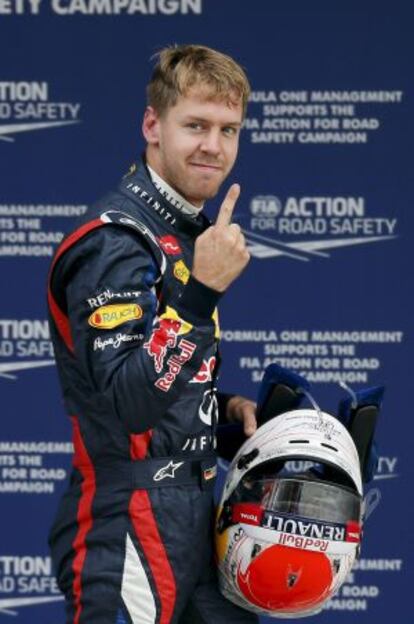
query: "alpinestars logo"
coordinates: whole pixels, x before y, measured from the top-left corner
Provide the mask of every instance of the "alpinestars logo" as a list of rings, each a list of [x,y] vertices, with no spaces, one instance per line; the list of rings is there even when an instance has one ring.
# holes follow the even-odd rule
[[[15,82],[0,82],[0,140],[13,142],[15,134],[38,130],[42,130],[79,123],[80,104],[71,102],[57,102],[51,100],[49,82],[33,82],[17,81]]]
[[[175,472],[182,466],[184,462],[175,462],[171,460],[168,464],[159,469],[153,477],[153,481],[160,481],[167,478],[175,479]]]
[[[329,257],[330,250],[370,243],[384,242],[396,238],[397,218],[369,216],[364,197],[340,197],[315,196],[309,197],[289,197],[284,200],[272,195],[253,196],[250,205],[249,228],[243,228],[250,254],[259,259],[286,257],[297,260],[308,261],[318,257]]]

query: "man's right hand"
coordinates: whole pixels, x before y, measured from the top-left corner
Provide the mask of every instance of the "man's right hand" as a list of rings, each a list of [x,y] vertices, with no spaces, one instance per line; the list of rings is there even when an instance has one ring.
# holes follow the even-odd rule
[[[240,193],[240,188],[239,184],[232,184],[221,206],[215,223],[196,239],[192,271],[192,275],[201,283],[219,292],[224,292],[235,279],[239,276],[246,266],[250,258],[250,254],[247,250],[244,236],[239,225],[230,223],[235,205]]]

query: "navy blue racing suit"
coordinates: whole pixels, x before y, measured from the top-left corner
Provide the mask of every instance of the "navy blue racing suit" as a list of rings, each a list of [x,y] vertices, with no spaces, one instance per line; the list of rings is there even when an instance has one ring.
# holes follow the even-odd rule
[[[180,213],[154,188],[144,163],[139,163],[124,177],[117,192],[111,194],[89,209],[77,228],[60,244],[51,267],[48,294],[51,330],[65,406],[73,424],[74,458],[69,488],[62,499],[50,535],[50,545],[58,583],[66,598],[67,624],[213,624],[250,624],[258,619],[227,601],[218,593],[212,556],[213,486],[216,472],[215,429],[217,418],[216,379],[219,333],[216,306],[219,294],[196,281],[190,274],[195,240],[210,224],[202,214],[194,219]]]

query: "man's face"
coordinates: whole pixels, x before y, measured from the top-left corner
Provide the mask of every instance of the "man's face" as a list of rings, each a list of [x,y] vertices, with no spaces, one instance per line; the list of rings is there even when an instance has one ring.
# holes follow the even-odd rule
[[[199,207],[205,200],[216,195],[221,184],[232,169],[237,155],[240,129],[242,121],[242,106],[240,101],[230,102],[220,100],[208,99],[208,93],[200,89],[193,88],[184,96],[179,97],[176,104],[170,108],[160,117],[153,108],[148,107],[144,117],[143,131],[148,143],[147,152],[148,163],[165,181],[190,202]]]

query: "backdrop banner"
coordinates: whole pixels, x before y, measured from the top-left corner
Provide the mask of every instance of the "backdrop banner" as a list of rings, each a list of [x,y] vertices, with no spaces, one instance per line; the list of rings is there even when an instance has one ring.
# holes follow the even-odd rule
[[[413,557],[411,483],[413,464],[410,392],[412,381],[412,306],[413,218],[410,205],[413,132],[412,80],[413,36],[409,12],[399,0],[384,9],[376,2],[347,3],[257,0],[0,0],[0,386],[2,410],[0,437],[0,624],[64,623],[64,603],[54,578],[46,538],[70,470],[72,454],[70,423],[64,412],[47,321],[46,296],[47,273],[55,248],[90,204],[112,189],[145,147],[140,127],[145,104],[145,88],[152,71],[151,57],[166,44],[201,43],[231,54],[246,68],[253,89],[242,133],[238,163],[216,199],[206,206],[212,220],[231,181],[242,186],[234,217],[244,231],[252,257],[248,268],[223,298],[220,311],[223,361],[219,389],[256,398],[265,366],[274,361],[307,377],[321,409],[334,413],[344,395],[340,380],[355,390],[384,383],[386,392],[377,435],[380,457],[372,488],[380,503],[366,524],[361,556],[340,591],[311,622],[322,624],[386,624],[395,619],[397,597],[399,624],[408,624]],[[221,483],[226,466],[221,462]]]

